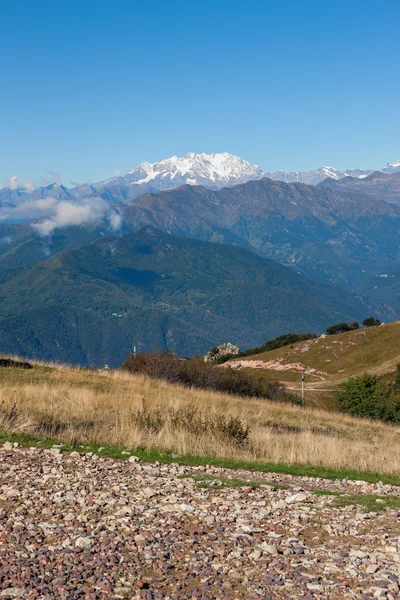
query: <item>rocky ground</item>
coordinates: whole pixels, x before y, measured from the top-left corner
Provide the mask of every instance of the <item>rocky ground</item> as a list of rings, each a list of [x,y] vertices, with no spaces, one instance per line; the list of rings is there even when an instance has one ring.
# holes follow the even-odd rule
[[[400,598],[398,574],[400,570],[400,514],[395,510],[367,513],[356,506],[334,507],[335,496],[314,494],[315,490],[400,496],[399,488],[362,482],[318,480],[310,478],[240,472],[214,468],[148,465],[131,460],[119,461],[86,454],[63,454],[60,450],[20,449],[6,443],[0,451],[0,598],[73,599],[78,598],[183,599],[336,598]],[[241,487],[220,487],[217,477],[244,478]],[[205,475],[210,481],[210,488],[200,488],[192,476]],[[245,479],[269,480],[254,490]]]

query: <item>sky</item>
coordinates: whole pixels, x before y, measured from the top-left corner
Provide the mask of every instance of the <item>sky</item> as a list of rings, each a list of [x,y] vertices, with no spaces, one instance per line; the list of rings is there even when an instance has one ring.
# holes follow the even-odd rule
[[[73,0],[56,2],[0,0],[0,187],[15,175],[22,181],[51,181],[59,175],[63,183],[97,181],[128,171],[143,161],[152,162],[174,155],[182,156],[188,152],[230,152],[261,166],[265,170],[310,170],[326,164],[344,168],[378,168],[400,158],[400,3],[388,0],[384,4],[369,0],[303,1],[168,0],[138,1]]]

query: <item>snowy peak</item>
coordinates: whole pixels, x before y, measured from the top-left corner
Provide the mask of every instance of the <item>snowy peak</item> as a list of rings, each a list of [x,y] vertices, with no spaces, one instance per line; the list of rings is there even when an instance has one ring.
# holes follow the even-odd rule
[[[199,185],[216,188],[246,182],[253,179],[258,179],[263,176],[261,168],[239,157],[226,153],[198,154],[191,152],[180,158],[176,156],[151,164],[144,162],[129,172],[123,179],[129,184],[144,185],[153,184],[155,188],[160,189],[175,187],[186,184]]]
[[[382,172],[389,174],[396,172],[398,172],[400,169],[400,160],[398,160],[392,163],[387,163],[387,165],[382,169]]]
[[[303,172],[288,172],[280,171],[269,173],[265,173],[265,176],[270,178],[270,179],[282,181],[288,183],[303,183],[312,185],[316,185],[327,178],[338,180],[350,173],[344,173],[330,166],[324,166],[313,171]]]
[[[344,171],[341,171],[333,167],[325,166],[312,171],[300,172],[290,172],[278,171],[271,173],[265,173],[265,176],[269,177],[270,179],[282,181],[289,183],[298,182],[312,185],[316,185],[325,179],[329,178],[337,181],[345,177],[352,177],[362,179],[377,171],[387,174],[394,173],[400,171],[400,160],[392,163],[388,163],[385,167],[378,169],[348,169]]]

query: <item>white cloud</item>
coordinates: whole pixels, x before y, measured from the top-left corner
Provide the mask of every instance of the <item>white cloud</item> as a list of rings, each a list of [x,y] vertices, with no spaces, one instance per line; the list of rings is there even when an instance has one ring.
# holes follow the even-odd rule
[[[12,243],[12,237],[10,236],[4,236],[4,237],[0,239],[0,244],[8,245]]]
[[[35,190],[36,189],[36,185],[34,181],[32,180],[30,180],[24,184],[25,189],[29,192],[31,192]]]
[[[122,224],[122,215],[118,212],[114,210],[115,211],[111,211],[107,216],[107,219],[110,226],[113,231],[115,231],[119,230]]]
[[[49,236],[56,228],[74,225],[79,225],[103,219],[106,211],[109,207],[107,203],[101,198],[93,198],[80,201],[58,201],[49,216],[38,223],[32,224],[32,227],[42,236]]]
[[[9,180],[8,187],[13,190],[18,189],[16,188],[20,187],[19,181],[19,177],[15,175],[13,176],[11,176]]]
[[[28,182],[24,184],[19,181],[19,177],[16,175],[14,175],[4,182],[6,187],[10,188],[11,190],[20,189],[25,189],[29,192],[33,191],[36,187],[35,183],[33,180],[29,180]]]
[[[35,200],[29,200],[24,201],[23,199],[17,204],[13,206],[6,205],[0,206],[0,221],[4,221],[9,220],[14,221],[34,219],[51,214],[54,210],[57,203],[56,199],[49,197]]]

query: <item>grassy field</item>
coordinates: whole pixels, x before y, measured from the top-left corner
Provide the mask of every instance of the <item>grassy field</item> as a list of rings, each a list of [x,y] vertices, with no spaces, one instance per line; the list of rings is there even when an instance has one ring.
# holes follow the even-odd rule
[[[71,445],[103,446],[140,452],[152,456],[165,455],[169,461],[177,456],[196,461],[206,460],[233,465],[246,465],[263,470],[279,470],[281,464],[286,469],[306,464],[309,474],[328,475],[331,469],[393,475],[400,472],[400,428],[320,410],[261,400],[242,398],[180,387],[119,371],[98,372],[37,364],[33,369],[0,368],[0,432],[4,440],[13,433],[22,438],[46,439]],[[248,430],[248,435],[239,436]]]
[[[263,373],[266,378],[276,378],[285,383],[288,388],[298,392],[301,388],[301,373],[305,371],[307,399],[309,404],[323,408],[331,408],[333,395],[338,386],[350,377],[360,375],[366,372],[375,374],[386,381],[390,381],[400,360],[400,347],[398,343],[400,336],[400,320],[392,323],[337,335],[321,337],[287,346],[271,351],[230,361],[227,365],[235,366],[239,363],[242,368],[251,368]]]

